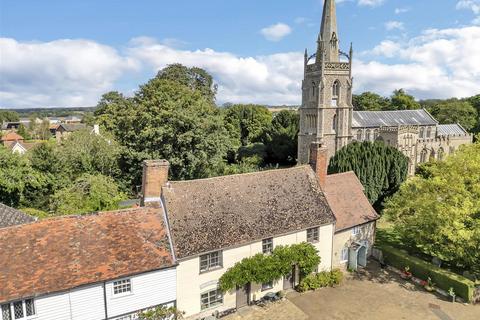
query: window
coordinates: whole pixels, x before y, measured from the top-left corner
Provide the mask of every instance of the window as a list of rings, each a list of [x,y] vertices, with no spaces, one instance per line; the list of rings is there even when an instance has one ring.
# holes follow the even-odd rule
[[[222,253],[221,251],[217,251],[200,256],[200,272],[204,272],[215,269],[218,269],[222,267]]]
[[[11,320],[24,319],[28,319],[36,314],[35,310],[34,299],[27,299],[25,300],[17,301],[15,302],[1,305],[1,315],[3,320]]]
[[[360,232],[361,228],[357,226],[353,228],[352,231],[352,235],[356,235],[360,234]]]
[[[271,282],[262,283],[261,290],[263,291],[271,289],[273,289],[273,281],[269,281]]]
[[[341,252],[341,262],[345,262],[348,261],[348,247],[344,247]]]
[[[332,130],[335,132],[337,129],[337,115],[335,115],[333,116],[332,125]]]
[[[337,98],[337,100],[340,95],[340,82],[337,80],[336,80],[333,85],[332,90],[332,98]]]
[[[431,136],[431,127],[428,127],[427,129],[426,138],[430,138]]]
[[[273,238],[270,238],[262,240],[262,251],[264,254],[268,254],[272,252],[273,252]]]
[[[361,141],[362,139],[363,133],[362,135],[362,130],[358,130],[357,133],[357,141]]]
[[[376,141],[379,136],[379,131],[378,130],[374,130],[373,136],[373,140]]]
[[[223,304],[223,294],[220,289],[217,289],[201,294],[201,310],[202,310],[214,307]]]
[[[423,127],[421,127],[419,133],[420,138],[423,138],[421,139],[425,138],[425,128]]]
[[[319,229],[318,227],[316,228],[307,229],[307,242],[312,243],[318,242],[319,240]]]
[[[113,294],[115,295],[119,295],[131,293],[131,280],[129,279],[125,279],[123,280],[114,281],[113,284]]]
[[[372,140],[371,139],[371,134],[370,130],[366,130],[365,140],[368,141]]]
[[[312,98],[315,97],[316,93],[316,86],[315,82],[312,82]]]

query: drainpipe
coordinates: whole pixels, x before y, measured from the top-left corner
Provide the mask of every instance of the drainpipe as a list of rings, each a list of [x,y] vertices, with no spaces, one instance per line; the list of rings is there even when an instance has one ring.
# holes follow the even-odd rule
[[[105,319],[106,320],[108,320],[108,311],[107,306],[106,289],[106,281],[104,281],[103,284],[103,289],[104,303]]]

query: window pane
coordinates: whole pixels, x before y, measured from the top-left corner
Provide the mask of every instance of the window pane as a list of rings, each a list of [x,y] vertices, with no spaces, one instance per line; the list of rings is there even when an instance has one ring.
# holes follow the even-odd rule
[[[24,317],[23,309],[23,305],[22,301],[18,301],[13,304],[14,308],[14,318],[16,319],[20,319]]]
[[[25,300],[26,311],[26,315],[28,316],[35,315],[35,308],[33,299],[29,299]]]
[[[1,306],[1,308],[3,320],[12,320],[10,308],[10,304],[5,304]]]
[[[114,289],[114,294],[119,294],[131,292],[131,286],[130,279],[125,279],[127,280],[114,281],[114,285],[113,283]]]

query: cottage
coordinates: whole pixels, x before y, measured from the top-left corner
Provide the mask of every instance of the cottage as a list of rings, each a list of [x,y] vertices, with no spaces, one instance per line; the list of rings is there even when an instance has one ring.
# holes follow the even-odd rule
[[[161,305],[174,306],[176,302],[176,264],[164,218],[162,211],[154,208],[140,208],[136,209],[100,213],[82,216],[73,216],[49,219],[29,224],[9,227],[0,229],[0,246],[2,254],[0,261],[0,320],[25,319],[51,320],[78,319],[86,320],[111,319],[131,319],[140,310]]]

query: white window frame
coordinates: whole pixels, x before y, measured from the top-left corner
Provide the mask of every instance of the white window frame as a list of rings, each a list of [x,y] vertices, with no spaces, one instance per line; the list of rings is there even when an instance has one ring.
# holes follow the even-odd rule
[[[218,307],[223,305],[224,303],[224,297],[223,292],[219,289],[221,288],[218,288],[204,292],[200,294],[200,303],[201,311],[203,311]],[[212,305],[210,299],[210,295],[212,292],[216,292],[215,300],[213,301],[219,300],[218,297],[220,296],[221,301],[216,303]],[[208,305],[204,307],[204,305],[202,301],[204,295],[207,295]]]
[[[319,241],[320,232],[320,228],[318,227],[313,227],[315,228],[311,228],[307,229],[306,234],[306,239],[308,243],[318,243]],[[316,239],[314,236],[314,239],[309,239],[309,232],[313,232],[315,234],[316,232]]]
[[[273,289],[274,286],[273,281],[269,281],[271,282],[262,283],[261,286],[261,291],[265,291]]]
[[[221,251],[216,251],[201,255],[199,258],[199,269],[200,273],[203,273],[208,272],[213,270],[217,270],[223,268],[223,252]],[[205,258],[207,262],[206,264],[206,268],[202,269],[202,260],[204,260]],[[219,255],[214,259],[211,257],[215,254]],[[212,261],[217,260],[216,264],[212,265]]]
[[[37,314],[37,310],[34,298],[28,298],[30,299],[19,300],[7,303],[0,304],[0,319],[3,319],[3,311],[3,306],[8,306],[10,313],[11,320],[16,320],[34,319],[38,316]],[[14,305],[15,304],[19,302],[23,303],[22,304],[22,308],[23,316],[20,318],[15,318]],[[35,312],[31,315],[27,315],[26,305],[26,301],[29,301],[27,300],[31,300],[33,304],[33,312]],[[5,320],[10,320],[10,319],[4,319]]]
[[[114,298],[126,296],[134,294],[133,293],[133,288],[132,279],[130,278],[122,278],[124,279],[120,279],[113,281],[112,282],[112,297]],[[115,287],[117,282],[128,282],[129,290],[129,291],[122,292],[118,293],[115,293]],[[120,283],[116,285],[118,285],[122,286],[126,284],[122,283]]]
[[[352,228],[352,235],[355,236],[359,235],[361,232],[361,227],[359,226],[354,226],[356,227]]]
[[[341,254],[340,259],[340,263],[343,263],[348,262],[349,249],[346,245],[345,247],[343,247],[340,254]],[[345,256],[346,253],[346,258]]]
[[[274,246],[273,238],[262,239],[262,253],[265,254],[270,254],[273,252]]]

